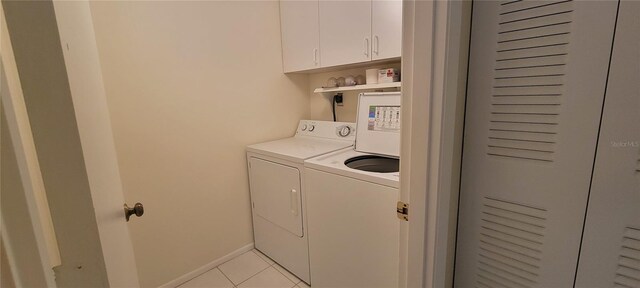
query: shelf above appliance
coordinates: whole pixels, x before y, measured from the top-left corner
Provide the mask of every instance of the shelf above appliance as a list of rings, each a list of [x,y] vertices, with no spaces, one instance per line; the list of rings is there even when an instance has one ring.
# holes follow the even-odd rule
[[[401,82],[394,82],[390,83],[368,84],[351,86],[347,86],[332,88],[316,88],[313,93],[330,93],[350,91],[367,90],[377,90],[382,89],[397,88],[398,91],[401,86]]]

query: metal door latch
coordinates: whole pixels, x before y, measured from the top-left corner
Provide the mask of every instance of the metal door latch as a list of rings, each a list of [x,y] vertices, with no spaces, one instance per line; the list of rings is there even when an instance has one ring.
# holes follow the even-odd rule
[[[398,201],[397,204],[397,217],[401,220],[408,221],[408,213],[409,207],[408,209],[408,204],[401,201]]]

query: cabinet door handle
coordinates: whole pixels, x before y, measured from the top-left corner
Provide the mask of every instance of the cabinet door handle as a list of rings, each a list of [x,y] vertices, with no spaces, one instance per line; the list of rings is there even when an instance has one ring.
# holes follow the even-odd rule
[[[369,39],[367,36],[364,40],[365,47],[364,54],[365,56],[369,57]]]
[[[296,189],[291,189],[291,199],[290,197],[291,205],[291,213],[295,216],[299,215],[298,214],[298,209],[299,195]]]
[[[376,35],[375,34],[373,41],[374,41],[373,46],[373,51],[377,56],[379,53],[379,37]]]
[[[319,49],[315,48],[313,50],[313,57],[315,66],[319,65],[318,64],[318,50]]]

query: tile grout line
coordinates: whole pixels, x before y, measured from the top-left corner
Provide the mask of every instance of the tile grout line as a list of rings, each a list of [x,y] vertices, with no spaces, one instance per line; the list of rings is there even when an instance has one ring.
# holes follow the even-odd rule
[[[255,276],[268,269],[269,268],[273,267],[271,266],[267,266],[267,267],[250,276],[250,277],[244,280],[239,283],[238,283],[236,287],[237,287],[243,283],[247,281]],[[236,284],[232,282],[234,285]]]
[[[225,278],[231,283],[234,288],[238,287],[237,286],[220,268],[219,270],[219,267],[241,256],[247,253],[245,252],[224,262],[219,264],[218,266],[214,267],[214,269],[218,269]],[[199,274],[199,276],[192,278],[190,281],[200,276]]]
[[[260,260],[265,262],[265,263],[269,265],[265,268],[252,275],[246,279],[242,281],[236,285],[233,281],[231,281],[235,288],[236,287],[237,287],[248,280],[264,271],[269,268],[272,267],[273,264],[268,264],[270,263],[266,261],[255,252],[255,248],[249,251],[253,253],[253,254],[257,256]],[[222,270],[220,270],[225,277],[227,277]]]
[[[297,282],[291,281],[292,280],[288,277],[278,269],[275,266],[274,268],[275,270],[282,275],[286,277],[285,278],[293,283],[293,286],[290,288],[292,288],[298,285],[302,280],[292,273],[288,271],[291,274],[298,280]],[[278,264],[279,267],[286,270],[285,268],[281,266],[272,259],[269,258],[273,263],[270,264],[271,268],[272,267],[277,264]],[[257,253],[255,252],[258,251],[254,248],[252,251],[261,258],[263,258]],[[263,254],[265,257],[269,257],[267,256]]]
[[[292,288],[302,281],[296,277],[298,280],[298,282],[291,281],[288,277],[278,270],[274,265],[278,263],[269,258],[273,263],[270,263],[264,259],[261,255],[256,252],[255,248],[250,251],[252,252],[268,265],[268,266],[261,270],[250,276],[246,279],[240,282],[236,285],[219,267],[243,255],[249,251],[239,255],[220,264],[208,270],[203,272],[192,278],[175,286],[177,288],[191,281],[196,279],[213,270],[216,269],[231,283],[234,288],[236,288],[243,283],[264,271],[271,267],[275,268],[274,269],[288,280],[293,283]],[[264,257],[269,257],[265,255]]]
[[[234,288],[238,287],[233,282],[233,280],[232,282],[230,278],[229,280],[229,278],[222,270],[218,268],[220,266],[216,266],[215,269],[217,269],[229,282],[230,283],[231,283]]]
[[[268,266],[274,266],[272,265],[276,264],[274,260],[265,255],[261,252],[254,248],[251,251],[268,264],[270,265]],[[269,264],[269,262],[263,259],[264,258],[260,255],[262,255],[272,261],[274,263]],[[261,254],[258,254],[259,253]]]
[[[301,280],[296,276],[292,273],[287,270],[287,272],[288,272],[292,275],[298,279],[298,282],[291,281],[291,278],[290,280],[288,276],[283,273],[278,269],[274,267],[274,269],[282,275],[288,280],[292,282],[294,285],[292,287],[296,286],[297,284],[301,282]],[[286,270],[285,268],[279,265],[282,269]],[[275,262],[274,264],[276,264]]]
[[[254,255],[258,256],[259,259],[268,264],[268,266],[245,279],[237,284],[234,283],[219,267],[226,263],[231,261],[237,258],[246,253],[246,252],[236,257],[224,262],[217,266],[202,273],[195,277],[176,286],[176,288],[185,284],[188,282],[193,280],[199,277],[212,270],[216,269],[221,272],[221,273],[233,286],[235,288],[252,278],[256,276],[269,268],[273,267],[276,271],[293,284],[291,288],[299,287],[298,284],[303,281],[292,274],[298,281],[296,282],[292,281],[278,269],[273,265],[278,264],[271,259],[271,264],[262,257],[256,252],[254,247],[254,249],[250,250]],[[266,254],[265,257],[269,257]],[[286,268],[281,267],[284,269]]]
[[[216,266],[204,272],[203,272],[192,278],[175,286],[174,288],[177,288],[201,276],[202,276],[207,273],[215,269],[217,269],[218,266]],[[224,276],[224,273],[223,274]],[[226,275],[225,276],[226,278]]]

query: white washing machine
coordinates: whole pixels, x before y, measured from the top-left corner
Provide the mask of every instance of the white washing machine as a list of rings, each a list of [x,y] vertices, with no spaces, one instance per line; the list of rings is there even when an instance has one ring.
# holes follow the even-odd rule
[[[248,146],[247,149],[255,247],[270,258],[305,282],[311,283],[310,278],[308,246],[308,234],[305,204],[306,191],[304,189],[305,180],[303,161],[307,159],[353,146],[355,138],[355,125],[350,123],[302,120],[299,124],[294,137],[263,143]]]
[[[309,233],[309,249],[313,287],[397,287],[399,283],[399,251],[400,221],[397,217],[396,208],[399,195],[400,97],[400,93],[364,93],[359,96],[356,142],[355,148],[347,148],[305,161],[306,197]]]

